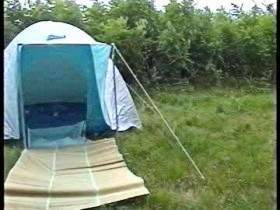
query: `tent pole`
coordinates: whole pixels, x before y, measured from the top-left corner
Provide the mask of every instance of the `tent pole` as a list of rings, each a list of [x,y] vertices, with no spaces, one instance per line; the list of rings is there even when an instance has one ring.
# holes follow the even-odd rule
[[[17,48],[17,80],[18,88],[17,86],[18,94],[18,104],[19,112],[20,118],[19,116],[20,121],[20,125],[23,143],[24,144],[24,148],[28,148],[27,149],[31,146],[28,143],[28,138],[30,138],[26,136],[26,129],[25,120],[24,105],[22,89],[23,88],[22,84],[22,80],[21,61],[21,49],[22,45],[18,43]]]
[[[184,153],[190,161],[202,179],[205,180],[205,178],[192,158],[181,142],[180,140],[172,129],[171,127],[158,108],[150,96],[147,92],[144,87],[138,79],[137,77],[124,58],[121,53],[115,45],[113,43],[113,46],[120,57],[122,61],[123,61],[127,68],[134,78],[140,87],[151,103],[155,110],[159,115],[170,132],[175,139],[177,143],[180,147]]]
[[[115,46],[113,42],[112,44],[112,52],[111,56],[113,67],[113,74],[114,90],[114,99],[115,107],[116,123],[116,132],[117,132],[119,127],[118,124],[118,119],[117,104],[117,96],[116,85],[115,66],[114,62],[115,54],[115,49],[114,45]]]

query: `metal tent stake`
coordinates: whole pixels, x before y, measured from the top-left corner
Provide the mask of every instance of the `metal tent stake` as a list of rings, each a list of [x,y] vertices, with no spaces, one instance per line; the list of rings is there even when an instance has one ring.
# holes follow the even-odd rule
[[[137,77],[124,58],[121,53],[115,45],[114,43],[112,44],[115,49],[115,50],[122,60],[127,68],[142,90],[147,97],[150,102],[155,110],[159,115],[170,132],[175,139],[177,143],[180,147],[184,153],[190,161],[202,179],[205,180],[205,178],[190,155],[183,145],[180,140],[172,129],[171,127],[158,108],[150,96],[147,92],[144,87],[138,79]]]

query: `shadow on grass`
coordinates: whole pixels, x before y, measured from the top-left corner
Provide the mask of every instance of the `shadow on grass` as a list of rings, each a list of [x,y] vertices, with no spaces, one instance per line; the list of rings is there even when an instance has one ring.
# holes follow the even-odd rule
[[[119,209],[121,207],[125,209],[131,209],[129,208],[133,205],[140,205],[144,203],[149,195],[145,195],[143,196],[139,196],[132,198],[131,198],[125,200],[119,201],[112,203],[97,207],[84,209],[85,210],[112,210]]]

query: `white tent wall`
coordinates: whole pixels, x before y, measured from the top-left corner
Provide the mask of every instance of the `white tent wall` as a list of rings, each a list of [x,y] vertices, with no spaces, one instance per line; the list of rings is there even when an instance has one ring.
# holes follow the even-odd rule
[[[19,122],[18,97],[17,80],[16,82],[17,74],[17,43],[15,39],[5,50],[4,55],[4,139],[19,139],[20,136],[19,131]]]
[[[141,128],[141,122],[138,115],[132,98],[124,80],[121,75],[117,67],[113,68],[113,63],[111,58],[108,63],[108,68],[106,76],[105,85],[105,97],[104,95],[108,116],[104,119],[108,120],[107,124],[110,125],[111,129],[114,130],[123,131],[128,129],[131,127]],[[115,80],[116,88],[114,85],[114,70],[115,72]],[[116,93],[116,105],[115,102],[115,91]],[[116,110],[118,115],[116,117]],[[117,124],[118,121],[118,126]],[[116,108],[117,105],[117,109]]]

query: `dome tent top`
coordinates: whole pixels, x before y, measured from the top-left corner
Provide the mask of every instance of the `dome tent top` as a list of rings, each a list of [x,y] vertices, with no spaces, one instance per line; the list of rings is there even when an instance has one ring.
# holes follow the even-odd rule
[[[19,44],[24,44],[22,45],[29,44],[105,44],[100,42],[95,41],[92,37],[82,30],[70,24],[65,23],[61,22],[47,21],[42,21],[35,23],[26,28],[18,34],[8,46],[7,49],[10,45]]]

